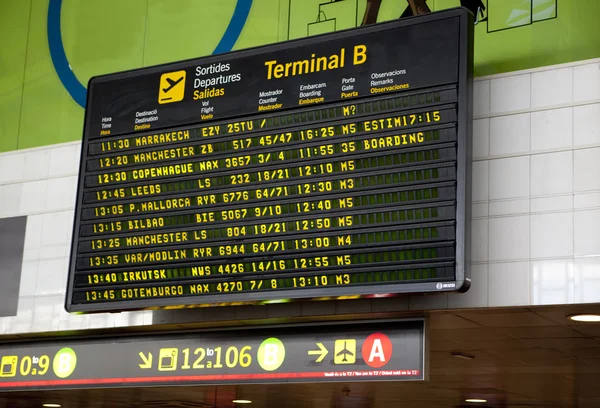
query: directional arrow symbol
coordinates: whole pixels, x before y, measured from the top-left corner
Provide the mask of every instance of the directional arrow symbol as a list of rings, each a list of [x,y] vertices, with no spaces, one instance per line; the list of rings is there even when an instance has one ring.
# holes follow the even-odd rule
[[[153,357],[151,352],[148,352],[148,357],[145,356],[143,352],[139,352],[139,355],[143,362],[143,363],[138,364],[141,369],[148,369],[152,368],[152,363]]]
[[[325,357],[327,356],[328,352],[327,348],[320,342],[315,343],[319,349],[320,350],[314,350],[308,351],[308,355],[317,355],[319,356],[316,360],[315,362],[318,363],[322,362]]]

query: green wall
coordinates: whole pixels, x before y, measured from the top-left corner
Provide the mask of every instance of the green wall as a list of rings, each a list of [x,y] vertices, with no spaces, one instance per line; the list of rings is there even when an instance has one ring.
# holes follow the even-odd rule
[[[73,71],[83,85],[91,76],[211,54],[228,25],[237,0],[63,0],[61,29],[65,51]],[[48,49],[47,26],[48,0],[7,0],[0,3],[0,152],[78,140],[81,138],[84,110],[73,100],[60,81],[53,66]],[[476,25],[475,62],[476,75],[484,75],[586,59],[600,56],[600,38],[595,27],[600,11],[600,0],[485,0],[489,19]],[[344,0],[330,4],[325,0],[254,0],[248,18],[234,50],[332,31],[334,19],[336,29],[351,28],[361,23],[367,0]],[[378,22],[398,18],[407,5],[407,0],[382,0]],[[428,0],[429,7],[438,10],[459,5],[459,0]]]

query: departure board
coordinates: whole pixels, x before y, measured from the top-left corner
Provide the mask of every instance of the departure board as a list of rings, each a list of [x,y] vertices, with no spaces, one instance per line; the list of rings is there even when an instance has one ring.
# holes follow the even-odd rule
[[[462,8],[258,48],[93,78],[89,83],[66,306],[70,312],[93,312],[186,306],[272,302],[294,299],[376,297],[401,293],[466,290],[470,281],[468,271],[470,206],[473,36],[472,14]]]

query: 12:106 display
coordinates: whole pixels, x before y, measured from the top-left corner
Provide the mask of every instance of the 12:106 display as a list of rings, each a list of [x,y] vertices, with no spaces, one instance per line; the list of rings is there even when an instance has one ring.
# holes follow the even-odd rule
[[[192,353],[190,348],[182,349],[183,359],[182,370],[193,369],[216,368],[223,368],[223,363],[229,368],[234,368],[238,366],[245,368],[250,366],[252,359],[250,352],[252,348],[251,346],[244,346],[238,349],[236,346],[231,346],[223,353],[223,347],[207,348],[198,347]],[[208,357],[214,357],[214,361],[202,362]],[[191,357],[192,354],[197,357]]]

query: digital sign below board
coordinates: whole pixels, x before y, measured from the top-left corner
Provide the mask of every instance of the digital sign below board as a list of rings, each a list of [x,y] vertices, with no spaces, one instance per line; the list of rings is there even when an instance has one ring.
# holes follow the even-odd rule
[[[262,302],[284,299],[359,296],[466,289],[468,285],[470,178],[473,16],[463,8],[254,49],[93,78],[89,85],[66,308],[75,313],[196,305]]]
[[[94,341],[63,341],[26,345],[0,346],[0,390],[82,388],[144,385],[199,384],[306,382],[421,380],[425,379],[424,364],[424,320],[355,325],[336,325],[267,329],[222,330],[192,334]]]

